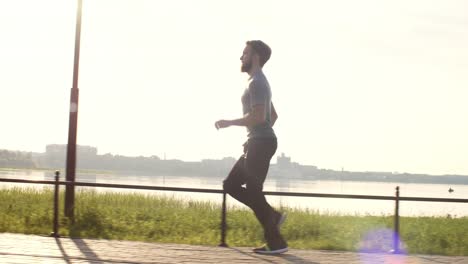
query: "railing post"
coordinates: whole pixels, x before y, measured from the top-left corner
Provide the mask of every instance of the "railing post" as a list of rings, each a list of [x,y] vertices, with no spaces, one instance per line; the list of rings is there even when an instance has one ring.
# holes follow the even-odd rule
[[[228,247],[228,245],[226,243],[226,230],[227,226],[226,221],[226,194],[227,193],[223,192],[223,201],[222,205],[221,224],[221,243],[218,245],[221,247]]]
[[[58,181],[59,183],[59,178],[60,172],[56,170],[55,175],[54,194],[54,208],[53,231],[50,235],[50,236],[55,237],[59,237],[58,226],[58,209],[59,201],[58,203],[59,195],[59,186]]]
[[[400,187],[398,186],[396,187],[395,202],[395,207],[394,224],[393,243],[393,253],[395,254],[399,254],[400,252],[400,247],[399,249],[400,243],[400,230],[399,211],[399,207]]]

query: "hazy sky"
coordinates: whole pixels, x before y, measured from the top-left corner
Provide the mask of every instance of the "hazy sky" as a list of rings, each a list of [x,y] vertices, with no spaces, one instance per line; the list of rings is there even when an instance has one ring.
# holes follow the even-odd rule
[[[273,99],[279,115],[275,129],[279,139],[278,155],[283,152],[297,162],[328,169],[358,171],[384,171],[437,174],[468,174],[468,1],[454,1],[379,1],[373,0],[297,1],[141,0],[84,0],[79,85],[80,90],[78,144],[96,146],[100,154],[108,153],[134,156],[141,155],[193,160],[208,158],[236,157],[241,154],[241,144],[245,141],[246,130],[239,127],[216,131],[213,123],[220,118],[237,118],[241,116],[240,96],[245,88],[247,75],[240,72],[240,56],[246,40],[262,39],[272,47],[272,57],[264,69],[272,87]],[[0,148],[7,149],[43,152],[46,144],[67,143],[69,99],[72,80],[76,9],[76,1],[52,0],[1,0],[0,5],[0,109],[2,125],[0,132]]]

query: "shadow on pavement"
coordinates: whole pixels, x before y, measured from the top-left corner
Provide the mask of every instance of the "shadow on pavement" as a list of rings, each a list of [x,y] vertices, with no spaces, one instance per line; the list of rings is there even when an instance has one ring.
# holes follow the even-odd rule
[[[55,239],[57,246],[58,246],[61,253],[65,262],[68,264],[70,264],[71,263],[69,259],[69,257],[66,252],[61,243],[59,238],[56,237]]]
[[[80,251],[85,255],[87,259],[94,261],[92,262],[98,264],[105,263],[100,260],[100,259],[88,246],[83,240],[78,238],[77,238],[72,239],[72,240]]]
[[[59,241],[61,240],[56,237],[55,239],[55,243],[57,243],[57,245],[59,248],[61,254],[62,252],[63,260],[68,263],[67,264],[71,263],[69,258],[70,258],[67,254],[67,253],[63,247],[61,242]]]
[[[105,262],[102,262],[100,258],[92,251],[82,239],[71,239],[79,250],[85,257],[84,259],[89,260],[93,263],[99,264],[103,264]],[[56,243],[63,257],[63,259],[67,264],[72,263],[69,259],[82,259],[84,258],[78,257],[71,257],[68,255],[59,238],[55,238]]]
[[[282,259],[288,262],[293,263],[310,264],[319,264],[319,262],[313,262],[302,258],[294,255],[290,253],[286,253],[284,254],[278,255],[277,257]]]
[[[252,253],[245,252],[241,250],[234,248],[228,248],[230,249],[244,255],[261,260],[264,262],[269,263],[277,263],[269,259],[265,258],[268,257],[275,257],[283,260],[284,261],[291,263],[308,264],[320,264],[317,262],[313,262],[294,255],[290,253],[281,254],[277,255],[263,255],[252,252]]]
[[[239,253],[243,255],[244,255],[261,260],[265,261],[263,262],[272,263],[276,263],[272,261],[261,257],[263,256],[261,255],[260,255],[253,253],[248,253],[241,250],[234,248],[229,248],[231,247],[227,248],[228,249],[230,249]]]

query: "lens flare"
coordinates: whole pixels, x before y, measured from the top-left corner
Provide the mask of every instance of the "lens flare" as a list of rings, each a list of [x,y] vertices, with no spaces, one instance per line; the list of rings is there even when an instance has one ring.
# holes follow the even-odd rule
[[[378,229],[372,230],[365,234],[359,245],[359,254],[361,263],[366,264],[382,263],[389,264],[403,264],[410,263],[408,259],[406,250],[399,236],[392,230],[387,228],[385,229]],[[414,260],[411,264],[415,264]]]

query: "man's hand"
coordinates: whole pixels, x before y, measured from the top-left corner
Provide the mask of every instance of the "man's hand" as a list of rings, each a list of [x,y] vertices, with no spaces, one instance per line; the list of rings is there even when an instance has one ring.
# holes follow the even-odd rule
[[[242,118],[230,120],[219,120],[215,122],[215,126],[217,129],[224,128],[231,126],[240,126],[251,127],[261,123],[265,122],[265,109],[264,105],[259,104],[254,106],[251,113],[249,113],[245,114]]]
[[[219,121],[215,122],[215,127],[218,129],[224,128],[228,127],[232,125],[230,120],[217,120]]]

